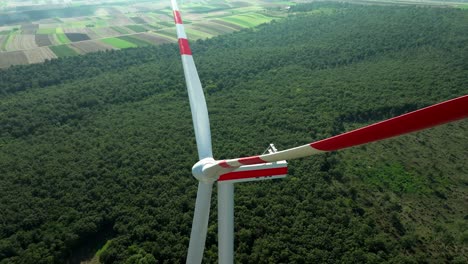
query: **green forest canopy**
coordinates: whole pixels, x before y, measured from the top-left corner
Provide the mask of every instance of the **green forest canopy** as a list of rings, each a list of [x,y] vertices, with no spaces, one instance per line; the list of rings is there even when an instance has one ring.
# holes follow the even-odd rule
[[[99,253],[101,263],[172,263],[185,261],[197,184],[189,172],[197,158],[189,107],[177,45],[167,45],[105,52],[49,61],[43,64],[13,67],[0,73],[0,263],[52,263],[75,262],[106,243]],[[207,97],[215,157],[219,159],[258,154],[271,142],[282,149],[320,139],[438,102],[466,94],[468,85],[468,12],[464,10],[414,7],[387,7],[324,3],[295,6],[287,19],[212,39],[192,43],[192,48]],[[468,148],[467,121],[460,121],[423,132],[347,150],[289,162],[289,176],[286,180],[236,184],[236,261],[240,263],[398,263],[443,262],[466,263],[468,242],[466,200],[468,185]],[[204,263],[217,263],[216,218],[216,199],[214,195]]]

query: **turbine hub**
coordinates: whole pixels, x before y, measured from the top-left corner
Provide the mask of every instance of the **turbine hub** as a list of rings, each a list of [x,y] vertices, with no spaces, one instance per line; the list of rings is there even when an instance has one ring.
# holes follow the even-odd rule
[[[206,169],[216,164],[216,161],[212,158],[205,158],[195,163],[195,164],[192,168],[192,173],[195,178],[199,181],[204,182],[212,182],[216,181],[219,176],[215,173],[209,173],[210,171]]]

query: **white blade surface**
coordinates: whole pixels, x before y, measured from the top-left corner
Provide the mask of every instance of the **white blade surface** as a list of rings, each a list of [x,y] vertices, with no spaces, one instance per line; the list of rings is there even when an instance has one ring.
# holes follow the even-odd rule
[[[177,32],[178,40],[183,67],[189,98],[197,146],[199,157],[200,160],[206,158],[211,158],[212,156],[211,135],[207,107],[202,87],[192,55],[180,14],[175,0],[171,0]]]
[[[179,46],[183,67],[186,82],[195,134],[199,159],[201,160],[212,157],[211,135],[207,108],[201,84],[193,58],[176,1],[172,0],[172,4],[174,19],[176,26]],[[187,263],[191,263],[198,264],[202,262],[203,255],[205,244],[209,217],[210,205],[213,181],[200,181],[198,187],[195,209],[187,258]]]
[[[209,183],[199,182],[194,215],[190,239],[188,252],[187,259],[186,263],[194,264],[198,264],[202,262],[203,255],[207,232],[208,223],[209,217],[210,205],[212,189],[213,184]]]

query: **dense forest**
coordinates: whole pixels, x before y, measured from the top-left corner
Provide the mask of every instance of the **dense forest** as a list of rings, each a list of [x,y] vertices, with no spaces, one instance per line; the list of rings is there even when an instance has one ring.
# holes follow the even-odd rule
[[[43,64],[13,67],[0,71],[0,263],[78,263],[97,253],[101,263],[179,263],[185,261],[197,186],[190,169],[197,157],[189,105],[177,45],[167,45],[97,53],[49,61]],[[293,7],[288,18],[255,28],[192,43],[192,48],[206,95],[210,115],[215,159],[259,154],[272,142],[281,150],[314,141],[468,93],[468,10],[438,8],[374,6],[328,3],[314,3]],[[425,131],[359,147],[289,162],[289,177],[281,180],[237,184],[235,203],[235,257],[237,263],[468,263],[468,122],[464,120]],[[217,263],[216,194],[215,190],[204,258],[204,263]]]

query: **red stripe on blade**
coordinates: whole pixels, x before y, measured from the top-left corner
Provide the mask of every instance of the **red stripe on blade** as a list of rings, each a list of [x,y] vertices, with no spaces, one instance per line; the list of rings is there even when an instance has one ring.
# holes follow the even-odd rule
[[[174,20],[176,24],[183,24],[180,12],[176,10],[173,11]]]
[[[218,163],[218,165],[224,168],[230,168],[233,167],[228,164],[227,163],[226,161],[222,161]]]
[[[179,38],[178,41],[180,50],[180,54],[183,55],[192,55],[192,53],[187,39],[181,38]]]
[[[239,157],[238,162],[244,165],[260,164],[265,163],[267,162],[263,160],[258,156],[254,156],[252,157],[248,157],[240,158]]]
[[[349,132],[316,142],[309,144],[313,148],[324,151],[332,151],[362,144],[367,143],[408,133],[468,117],[468,95],[467,95],[437,104],[412,112],[399,116]]]
[[[259,170],[241,171],[224,174],[219,177],[218,181],[235,180],[242,179],[255,178],[267,176],[274,176],[283,175],[287,174],[288,168],[286,167],[282,167],[278,168],[275,168]]]

